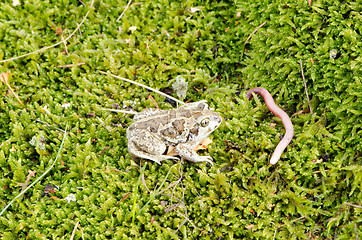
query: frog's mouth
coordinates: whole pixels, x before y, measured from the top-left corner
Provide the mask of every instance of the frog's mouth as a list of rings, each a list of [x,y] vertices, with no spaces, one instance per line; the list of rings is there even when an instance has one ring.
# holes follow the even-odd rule
[[[216,117],[212,117],[212,120],[210,126],[209,124],[210,128],[210,132],[211,132],[217,129],[220,125],[222,121],[222,120],[221,116],[220,118]]]

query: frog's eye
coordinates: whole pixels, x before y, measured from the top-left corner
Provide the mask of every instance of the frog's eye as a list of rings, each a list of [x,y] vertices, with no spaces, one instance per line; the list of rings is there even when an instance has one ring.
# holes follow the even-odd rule
[[[206,118],[202,120],[200,124],[201,124],[202,127],[206,127],[209,123],[209,118]]]

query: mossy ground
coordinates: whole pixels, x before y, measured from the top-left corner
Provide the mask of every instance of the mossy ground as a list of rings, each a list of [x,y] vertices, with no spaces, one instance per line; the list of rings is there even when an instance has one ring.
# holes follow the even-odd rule
[[[362,165],[361,147],[362,123],[362,6],[361,1],[307,1],[190,1],[147,0],[132,3],[120,21],[116,21],[129,1],[95,1],[93,8],[89,9],[90,1],[66,0],[60,1],[20,1],[22,5],[14,7],[10,0],[0,3],[0,61],[51,45],[69,36],[90,9],[90,13],[78,32],[64,44],[30,56],[0,64],[0,72],[11,72],[10,84],[25,105],[20,105],[4,84],[0,84],[0,211],[21,191],[21,184],[26,182],[29,170],[36,171],[35,178],[49,168],[59,149],[66,125],[70,128],[61,156],[54,168],[37,184],[20,198],[0,217],[0,239],[69,239],[77,222],[76,239],[233,239],[241,238],[294,239],[360,239],[362,235]],[[98,72],[98,69],[131,79],[176,96],[171,87],[177,75],[183,76],[190,84],[185,101],[205,99],[226,119],[213,135],[213,142],[205,153],[214,157],[214,166],[186,162],[181,165],[172,161],[166,161],[160,166],[149,161],[144,172],[144,181],[151,192],[139,181],[140,167],[128,156],[125,132],[132,120],[132,116],[101,111],[117,103],[121,106],[132,106],[136,111],[155,106],[149,95],[153,97],[161,108],[171,108],[164,97]],[[276,166],[266,164],[284,131],[279,119],[272,115],[261,100],[246,101],[246,89],[258,86],[267,88],[281,107],[292,117],[296,136]],[[299,63],[302,59],[314,116],[309,113]],[[132,216],[145,206],[153,194],[167,188],[171,184],[171,188],[154,197],[132,223]],[[60,188],[42,197],[46,184],[56,185]],[[75,203],[64,200],[70,193],[76,196]],[[266,20],[264,25],[245,43],[249,35]],[[60,66],[80,63],[84,65],[69,67]],[[336,59],[329,56],[337,49]],[[170,172],[162,188],[158,189]]]

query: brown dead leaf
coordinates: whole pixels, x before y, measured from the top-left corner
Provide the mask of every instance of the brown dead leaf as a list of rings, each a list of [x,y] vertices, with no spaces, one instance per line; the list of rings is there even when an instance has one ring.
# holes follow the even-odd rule
[[[130,193],[132,192],[127,192],[124,197],[119,201],[122,202],[127,199],[128,195],[132,194]]]
[[[248,230],[252,230],[254,226],[253,224],[249,224],[245,226]]]
[[[58,35],[63,33],[63,31],[60,27],[56,27],[56,33],[54,34]]]
[[[156,100],[155,100],[151,94],[149,94],[148,97],[155,105],[158,110],[159,108],[159,107]]]
[[[174,156],[178,155],[175,151],[175,147],[174,146],[170,146],[167,151],[166,155],[169,156]]]
[[[209,138],[207,138],[205,139],[196,146],[193,150],[197,151],[200,150],[206,149],[208,148],[208,144],[209,146],[212,142],[213,141]]]
[[[292,117],[296,116],[297,115],[304,114],[307,112],[305,110],[301,110],[297,112],[293,114],[292,113]]]

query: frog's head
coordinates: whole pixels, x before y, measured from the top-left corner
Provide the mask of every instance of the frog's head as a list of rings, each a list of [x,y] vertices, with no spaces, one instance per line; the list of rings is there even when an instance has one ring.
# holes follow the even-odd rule
[[[200,142],[209,136],[212,132],[218,128],[222,121],[222,118],[219,113],[215,112],[212,111],[208,109],[204,109],[203,111],[202,109],[202,114],[197,118],[194,125],[192,129],[190,129],[190,136],[192,140],[196,142]]]

